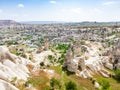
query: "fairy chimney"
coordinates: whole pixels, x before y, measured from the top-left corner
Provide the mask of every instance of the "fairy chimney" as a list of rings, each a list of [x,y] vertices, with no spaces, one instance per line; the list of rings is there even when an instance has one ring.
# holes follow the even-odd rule
[[[63,66],[66,67],[69,62],[73,59],[74,55],[73,54],[72,47],[70,47],[67,52],[65,57],[64,64]]]
[[[42,45],[39,45],[37,52],[37,53],[41,53],[43,50]]]
[[[82,71],[86,69],[84,58],[79,58],[78,64],[78,68],[81,72]]]
[[[49,41],[47,40],[45,40],[44,46],[44,50],[48,50],[49,48]]]

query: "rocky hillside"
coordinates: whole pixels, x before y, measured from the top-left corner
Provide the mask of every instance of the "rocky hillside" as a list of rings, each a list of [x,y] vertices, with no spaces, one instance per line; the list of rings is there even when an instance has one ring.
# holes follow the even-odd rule
[[[119,41],[115,43],[117,44],[112,48],[112,47],[105,48],[107,47],[105,45],[98,42],[82,41],[76,41],[78,42],[74,42],[69,45],[65,44],[61,44],[55,45],[49,47],[49,43],[47,41],[44,46],[40,45],[38,49],[34,48],[30,48],[21,46],[10,46],[8,47],[4,46],[0,46],[0,84],[1,90],[42,90],[48,88],[48,90],[50,90],[50,88],[53,88],[59,90],[63,90],[66,86],[67,82],[72,80],[72,81],[76,80],[78,90],[81,88],[84,90],[88,89],[89,90],[94,90],[102,87],[101,86],[101,85],[95,78],[96,75],[101,75],[99,76],[104,77],[109,79],[112,75],[113,77],[115,75],[109,71],[112,70],[120,68],[119,63],[118,55],[119,49]],[[51,79],[55,84],[57,81],[57,87],[54,83],[55,87],[51,86]],[[85,82],[80,87],[81,82]],[[86,86],[86,83],[88,83],[88,86]],[[93,81],[91,83],[90,79],[91,80]],[[117,51],[117,53],[114,52]],[[75,79],[78,78],[77,80]]]
[[[20,57],[17,57],[17,56],[10,53],[7,47],[3,46],[1,46],[0,49],[1,53],[0,51],[0,84],[1,90],[19,90],[12,84],[12,80],[16,80],[16,81],[21,79],[22,80],[27,80],[27,77],[29,77],[28,72],[29,74],[29,71],[26,66],[26,64],[31,63],[31,64],[33,63],[28,60],[24,59]]]
[[[48,80],[53,77],[54,77],[54,71],[52,70],[44,69],[40,69],[40,67],[39,63],[42,62],[47,63],[45,64],[50,64],[46,57],[49,55],[53,55],[55,54],[50,51],[44,51],[38,54],[37,53],[33,53],[34,57],[31,57],[33,58],[31,59],[35,61],[32,61],[31,60],[23,58],[24,57],[17,56],[11,53],[10,52],[9,50],[11,47],[8,49],[8,47],[4,46],[0,46],[0,84],[1,90],[24,90],[21,88],[24,88],[26,90],[36,90],[35,88],[28,84],[27,83],[31,76],[32,77],[36,77],[42,74],[42,76],[48,79]],[[43,60],[46,58],[46,61]],[[39,90],[38,88],[37,90]],[[29,55],[28,56],[29,58]]]
[[[94,42],[92,43],[87,41],[87,43],[86,41],[83,45],[78,42],[72,45],[71,46],[68,51],[66,57],[65,61],[64,62],[64,67],[68,67],[67,68],[70,72],[74,72],[79,76],[83,77],[84,78],[91,78],[94,74],[99,73],[103,76],[105,77],[109,77],[110,75],[110,74],[107,70],[106,71],[104,67],[106,67],[110,69],[113,69],[113,66],[111,62],[110,64],[109,57],[110,56],[104,56],[100,55],[104,52],[101,51],[104,49],[102,45],[100,43]]]

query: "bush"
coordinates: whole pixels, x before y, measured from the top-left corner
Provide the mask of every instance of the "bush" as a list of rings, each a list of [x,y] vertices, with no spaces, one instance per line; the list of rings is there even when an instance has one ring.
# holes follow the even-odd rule
[[[92,84],[95,84],[96,80],[94,78],[90,78],[90,79],[92,82]]]
[[[65,44],[58,44],[56,48],[58,50],[65,50],[66,51],[69,47],[69,45]]]
[[[50,64],[51,62],[54,66],[55,61],[56,63],[56,58],[54,56],[50,55],[48,55],[48,59],[50,60]]]
[[[40,62],[40,66],[44,66],[44,62]]]
[[[77,90],[77,86],[75,82],[69,81],[69,82],[65,84],[65,86],[66,90]]]
[[[50,80],[50,82],[51,90],[57,90],[55,89],[59,90],[61,87],[60,83],[57,79],[53,78]]]
[[[101,85],[101,89],[104,90],[109,90],[110,89],[110,85],[109,81],[108,81],[105,79],[101,79],[99,83]]]
[[[120,81],[120,69],[116,69],[115,72],[115,78],[119,83]]]

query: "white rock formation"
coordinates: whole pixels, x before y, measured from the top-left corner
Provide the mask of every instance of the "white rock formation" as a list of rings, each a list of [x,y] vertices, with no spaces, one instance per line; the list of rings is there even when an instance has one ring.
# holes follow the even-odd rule
[[[87,60],[85,60],[85,64],[87,68],[88,67],[91,71],[95,73],[101,70],[102,70],[103,66],[103,65],[99,57],[91,57]]]
[[[98,55],[102,52],[99,51],[99,48],[102,48],[102,45],[98,43],[92,43],[88,42],[87,45],[81,45],[81,48],[85,49],[84,50],[83,54],[84,52],[84,54],[78,57],[77,55],[77,58],[75,54],[74,57],[73,57],[71,56],[73,55],[74,54],[69,54],[67,55],[72,55],[70,56],[68,56],[67,61],[65,58],[65,62],[64,62],[67,67],[68,70],[72,72],[75,72],[76,74],[76,75],[86,78],[91,78],[93,74],[99,73],[105,77],[109,77],[109,73],[103,68],[106,67],[110,69],[113,69],[113,67],[111,63],[109,62],[109,58],[107,57],[106,59],[100,58],[103,56]],[[76,49],[77,51],[77,46]],[[79,46],[78,49],[80,48]],[[68,52],[70,53],[70,51]],[[71,57],[73,58],[71,58],[69,57]]]
[[[77,75],[84,78],[91,78],[92,76],[89,71],[85,69],[85,70],[82,71],[78,74]]]
[[[0,79],[0,90],[20,90],[18,89],[14,86],[8,82],[5,81]]]
[[[78,64],[77,60],[74,59],[70,61],[67,66],[67,69],[72,72],[76,72],[78,68]]]
[[[2,62],[3,63],[5,59],[8,59],[13,62],[16,63],[15,58],[17,57],[12,56],[12,55],[9,51],[7,47],[3,46],[0,46],[0,62]]]
[[[40,62],[44,61],[45,57],[47,57],[49,55],[54,55],[54,53],[50,51],[44,51],[38,54],[34,53],[36,54],[33,54],[33,58],[35,61],[36,62]]]
[[[15,87],[10,83],[9,83],[13,78],[17,78],[17,80],[21,79],[26,81],[29,76],[29,74],[28,76],[29,71],[26,66],[28,63],[34,64],[28,60],[26,60],[23,58],[17,57],[17,56],[10,53],[7,47],[3,46],[0,46],[0,86],[1,90],[19,90]]]
[[[59,55],[54,55],[56,54],[51,51],[44,51],[40,53],[35,54],[37,53],[34,53],[33,55],[33,59],[35,62],[34,61],[35,65],[35,69],[36,68],[40,66],[40,62],[44,62],[44,65],[50,65],[51,64],[49,59],[48,58],[49,55],[51,55],[57,59],[57,58],[61,56]]]

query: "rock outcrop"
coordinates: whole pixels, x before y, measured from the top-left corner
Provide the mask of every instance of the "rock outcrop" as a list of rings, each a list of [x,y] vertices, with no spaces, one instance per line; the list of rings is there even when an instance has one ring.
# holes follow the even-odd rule
[[[109,73],[103,68],[106,67],[110,69],[113,69],[112,65],[109,61],[109,58],[105,60],[105,59],[103,60],[102,56],[99,56],[100,53],[99,48],[102,48],[102,45],[98,43],[94,43],[88,42],[87,43],[86,45],[82,45],[76,44],[69,48],[67,53],[66,56],[63,67],[67,67],[67,70],[71,72],[74,72],[79,76],[86,78],[91,78],[92,76],[93,75],[97,73],[98,73],[105,77],[109,77]],[[73,53],[73,51],[74,51],[76,53]],[[78,50],[76,51],[73,50]],[[83,54],[80,54],[81,53]]]
[[[27,67],[25,66],[28,64],[34,64],[30,61],[25,59],[12,54],[11,54],[6,46],[0,46],[0,86],[2,89],[0,90],[18,90],[17,88],[10,83],[15,77],[17,82],[17,80],[22,80],[26,81],[29,76],[28,74],[30,73]]]
[[[116,41],[116,42],[111,53],[112,53],[112,58],[113,56],[112,60],[113,58],[113,68],[116,69],[120,68],[120,40]]]
[[[7,47],[3,46],[0,46],[0,62],[2,63],[7,59],[8,59],[13,62],[16,63],[17,63],[15,59],[17,58],[11,54],[10,53]]]
[[[3,90],[20,90],[18,89],[10,83],[0,79],[0,89]]]
[[[73,51],[72,50],[72,46],[68,49],[64,62],[63,67],[66,67],[69,71],[74,72],[77,70],[77,66],[78,66],[76,62],[77,61],[72,59],[74,59]]]
[[[47,40],[45,40],[44,45],[44,50],[48,50],[49,48],[49,41]]]
[[[43,49],[42,45],[39,45],[37,52],[37,53],[41,53],[43,50]]]

